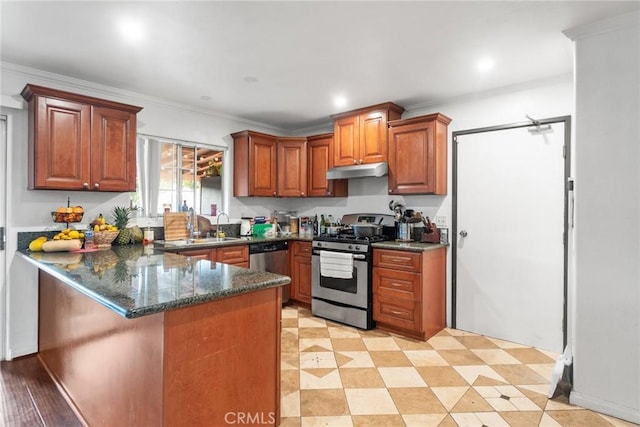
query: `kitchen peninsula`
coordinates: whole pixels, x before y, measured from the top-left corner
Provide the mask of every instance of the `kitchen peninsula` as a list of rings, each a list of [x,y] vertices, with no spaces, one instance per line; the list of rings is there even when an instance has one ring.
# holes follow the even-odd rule
[[[280,347],[281,287],[291,281],[289,277],[158,251],[139,245],[133,245],[86,253],[50,253],[17,251],[27,260],[39,267],[39,359],[61,388],[74,409],[87,425],[96,426],[224,425],[239,419],[258,419],[265,425],[278,425],[280,416]]]

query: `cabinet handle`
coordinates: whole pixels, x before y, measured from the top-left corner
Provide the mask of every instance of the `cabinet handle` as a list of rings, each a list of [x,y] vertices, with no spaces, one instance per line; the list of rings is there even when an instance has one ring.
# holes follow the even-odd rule
[[[95,183],[94,186],[95,189],[99,189],[100,187],[99,183]]]
[[[401,315],[404,313],[396,311],[392,310],[391,309],[391,313],[395,315]]]
[[[89,187],[89,186],[88,182],[84,182],[86,183],[83,183],[83,188],[88,189]]]
[[[395,287],[401,287],[402,285],[398,283],[392,282],[390,284]]]

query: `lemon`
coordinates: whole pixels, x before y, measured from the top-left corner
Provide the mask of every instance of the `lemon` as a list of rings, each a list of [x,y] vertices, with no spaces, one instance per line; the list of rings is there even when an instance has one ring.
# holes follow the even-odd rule
[[[38,238],[34,240],[29,244],[29,250],[33,252],[37,252],[42,251],[42,247],[46,240],[40,240],[43,238]]]
[[[75,230],[71,230],[68,234],[71,239],[76,239],[80,238],[80,234],[79,232]]]
[[[100,227],[99,225],[95,225],[94,228],[94,232],[98,232],[100,231]]]
[[[60,240],[61,237],[59,235],[55,235],[53,238],[53,240]]]

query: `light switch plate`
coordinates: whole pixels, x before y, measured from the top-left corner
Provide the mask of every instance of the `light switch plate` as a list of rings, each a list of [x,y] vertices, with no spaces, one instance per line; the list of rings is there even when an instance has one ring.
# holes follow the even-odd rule
[[[435,222],[437,227],[440,228],[446,228],[447,226],[447,217],[445,216],[435,216]]]

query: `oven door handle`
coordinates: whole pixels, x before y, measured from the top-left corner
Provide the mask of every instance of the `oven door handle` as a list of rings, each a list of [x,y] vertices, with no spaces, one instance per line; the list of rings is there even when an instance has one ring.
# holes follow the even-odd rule
[[[352,258],[356,260],[364,260],[366,259],[366,255],[362,254],[352,254]],[[312,255],[314,255],[319,256],[320,254],[318,250],[314,250],[312,253]]]

